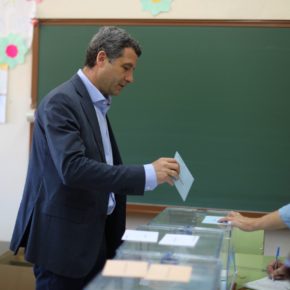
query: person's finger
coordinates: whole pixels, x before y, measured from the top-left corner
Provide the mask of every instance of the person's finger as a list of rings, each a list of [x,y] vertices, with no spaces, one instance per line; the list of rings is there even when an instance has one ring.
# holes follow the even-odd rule
[[[177,164],[179,163],[175,160],[177,159],[171,158],[166,158],[169,163],[177,163]]]
[[[277,268],[274,268],[274,270],[271,275],[272,277],[272,279],[277,280],[285,279],[285,268],[284,266],[281,262],[279,263],[283,265]]]
[[[177,179],[178,175],[178,172],[172,169],[169,170],[169,175],[175,179]]]
[[[170,185],[173,186],[174,185],[174,181],[171,177],[167,177],[169,178],[166,178],[166,182]]]
[[[272,279],[275,280],[284,280],[285,278],[285,276],[283,275],[272,275]]]
[[[228,222],[229,221],[229,217],[223,217],[219,219],[218,222]]]

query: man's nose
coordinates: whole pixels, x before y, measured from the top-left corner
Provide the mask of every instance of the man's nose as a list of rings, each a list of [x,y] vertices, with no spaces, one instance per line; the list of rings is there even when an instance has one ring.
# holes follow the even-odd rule
[[[134,81],[133,72],[128,72],[126,75],[125,80],[126,78],[126,82],[131,83]]]

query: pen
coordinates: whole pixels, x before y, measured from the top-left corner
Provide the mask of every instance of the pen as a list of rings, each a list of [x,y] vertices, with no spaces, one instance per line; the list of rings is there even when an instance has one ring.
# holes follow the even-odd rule
[[[278,246],[276,250],[275,262],[273,266],[273,270],[276,270],[278,267],[278,262],[280,251],[280,246]],[[275,279],[273,275],[272,278],[273,281]]]
[[[275,260],[274,269],[277,269],[278,267],[278,262],[280,250],[280,245],[278,248],[277,246]]]

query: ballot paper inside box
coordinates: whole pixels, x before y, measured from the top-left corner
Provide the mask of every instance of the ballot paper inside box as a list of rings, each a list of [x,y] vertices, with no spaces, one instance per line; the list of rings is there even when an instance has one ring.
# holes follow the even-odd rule
[[[160,255],[161,258],[166,253],[171,253],[192,256],[199,256],[213,258],[219,258],[222,249],[224,237],[224,232],[218,229],[196,228],[188,229],[183,227],[152,225],[142,225],[137,227],[136,231],[147,232],[152,233],[150,232],[158,233],[158,238],[156,242],[145,242],[141,240],[137,241],[125,241],[118,250],[118,253],[124,252],[143,252],[147,255]]]

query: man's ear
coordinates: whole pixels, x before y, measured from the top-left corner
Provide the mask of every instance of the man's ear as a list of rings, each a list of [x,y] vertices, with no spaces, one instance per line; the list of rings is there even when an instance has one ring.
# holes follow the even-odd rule
[[[101,50],[101,52],[100,50],[96,57],[96,64],[97,64],[101,65],[105,63],[105,62],[108,58],[107,59],[107,55],[105,51]]]

